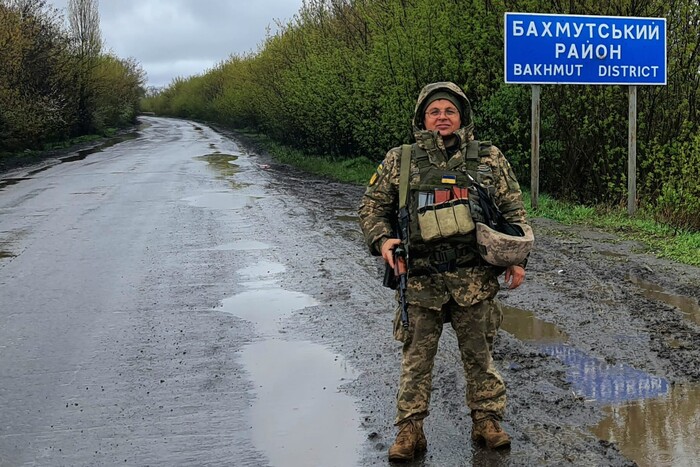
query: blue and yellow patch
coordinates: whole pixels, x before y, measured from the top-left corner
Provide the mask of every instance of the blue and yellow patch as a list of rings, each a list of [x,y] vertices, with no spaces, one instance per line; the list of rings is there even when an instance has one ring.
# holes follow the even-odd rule
[[[371,187],[377,180],[381,174],[383,170],[383,163],[380,163],[375,172],[371,177],[369,183]]]
[[[456,177],[455,175],[445,174],[442,177],[441,182],[444,184],[456,184]]]

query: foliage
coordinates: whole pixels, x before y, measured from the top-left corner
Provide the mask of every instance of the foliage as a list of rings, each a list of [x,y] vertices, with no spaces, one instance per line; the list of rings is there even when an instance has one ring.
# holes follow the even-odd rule
[[[42,149],[79,136],[131,124],[135,119],[143,89],[144,73],[134,60],[124,60],[100,52],[99,24],[94,15],[96,7],[95,0],[72,0],[71,4],[84,7],[82,14],[88,23],[74,23],[73,27],[82,27],[82,36],[65,29],[62,17],[58,11],[49,7],[45,0],[0,0],[0,116],[0,154]]]
[[[650,174],[646,181],[645,191],[652,194],[656,201],[647,203],[657,220],[673,225],[681,229],[689,229],[695,231],[700,231],[700,168],[700,133],[686,139],[682,137],[664,145],[653,144],[652,151],[656,157],[647,161],[645,168]]]
[[[503,83],[503,13],[509,11],[667,18],[668,37],[668,86],[642,86],[638,90],[637,172],[639,203],[661,219],[680,227],[698,229],[697,189],[699,180],[691,167],[698,167],[698,88],[700,84],[700,4],[694,0],[615,0],[608,2],[578,0],[562,3],[549,0],[306,0],[295,17],[263,42],[255,54],[232,57],[200,76],[176,79],[164,92],[143,101],[144,109],[162,114],[210,120],[238,127],[252,127],[286,146],[335,161],[364,157],[377,163],[389,148],[411,140],[411,121],[419,88],[432,81],[451,80],[464,88],[475,110],[476,137],[497,144],[507,156],[524,186],[530,179],[530,88]],[[621,86],[543,86],[541,104],[540,189],[561,199],[579,203],[618,206],[625,202],[627,189],[628,92]]]

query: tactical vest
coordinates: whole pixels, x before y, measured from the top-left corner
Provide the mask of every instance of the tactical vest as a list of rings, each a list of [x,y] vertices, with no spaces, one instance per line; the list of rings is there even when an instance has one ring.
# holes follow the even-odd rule
[[[473,180],[494,191],[494,175],[490,165],[481,162],[481,158],[490,154],[491,142],[469,141],[463,161],[454,167],[439,168],[431,164],[428,152],[415,144],[402,146],[399,193],[400,204],[407,206],[410,259],[414,265],[412,275],[453,270],[457,267],[473,266],[481,263],[476,247],[475,222],[483,222],[483,216],[478,201],[478,194],[472,186]],[[403,170],[410,171],[412,158],[420,173],[417,181]],[[440,150],[435,147],[428,150]],[[446,229],[448,235],[442,235]]]

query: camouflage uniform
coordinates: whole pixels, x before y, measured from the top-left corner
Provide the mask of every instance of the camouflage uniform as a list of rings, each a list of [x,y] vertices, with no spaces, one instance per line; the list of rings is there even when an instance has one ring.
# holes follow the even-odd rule
[[[434,272],[412,276],[411,271],[424,270],[430,266],[430,257],[411,253],[418,251],[427,251],[440,245],[412,241],[409,245],[409,266],[407,292],[409,328],[406,332],[401,326],[398,309],[394,325],[395,337],[403,343],[402,369],[397,399],[397,424],[410,418],[421,419],[427,416],[431,392],[433,364],[444,322],[450,321],[457,336],[467,384],[467,404],[476,419],[487,417],[502,418],[506,403],[505,386],[492,361],[492,345],[502,320],[502,309],[494,297],[500,288],[497,277],[502,271],[479,260],[477,253],[451,272]],[[470,104],[462,90],[452,83],[434,83],[425,87],[420,93],[413,122],[416,145],[421,149],[438,148],[427,152],[434,167],[466,171],[467,144],[474,139]],[[359,207],[360,224],[371,253],[380,256],[383,242],[395,236],[393,232],[398,206],[401,147],[390,150],[372,178]],[[497,147],[490,145],[490,150],[479,158],[479,172],[486,171],[490,176],[477,181],[490,187],[497,205],[509,222],[527,223],[520,188],[510,165]],[[442,137],[438,133],[422,129],[425,98],[437,91],[448,91],[458,96],[462,103],[461,126],[455,133],[459,138],[460,148],[449,160]],[[412,184],[419,183],[420,171],[412,157],[410,174]],[[464,236],[475,245],[475,236]]]

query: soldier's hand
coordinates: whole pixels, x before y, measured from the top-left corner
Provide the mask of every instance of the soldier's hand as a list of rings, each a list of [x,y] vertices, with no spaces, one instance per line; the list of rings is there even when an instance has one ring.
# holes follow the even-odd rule
[[[509,289],[514,289],[521,285],[525,278],[525,269],[521,267],[516,265],[512,265],[507,268],[505,274],[505,281]]]
[[[381,253],[383,258],[389,265],[393,270],[394,266],[394,258],[393,251],[401,242],[401,240],[397,238],[390,238],[384,242],[381,248]]]

